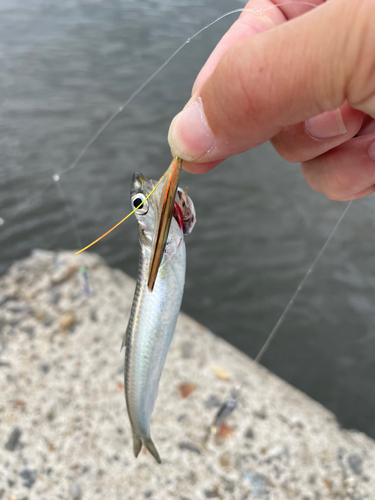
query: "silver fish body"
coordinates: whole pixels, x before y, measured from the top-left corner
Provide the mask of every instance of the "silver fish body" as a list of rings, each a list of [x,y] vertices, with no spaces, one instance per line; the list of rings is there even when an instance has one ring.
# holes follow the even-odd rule
[[[143,444],[160,464],[161,460],[151,438],[150,431],[150,421],[158,391],[159,381],[175,328],[182,299],[185,278],[186,256],[184,238],[183,216],[193,215],[193,219],[185,233],[190,232],[195,222],[195,212],[191,201],[180,189],[176,198],[180,203],[176,208],[178,217],[172,219],[168,238],[163,257],[152,294],[147,287],[153,235],[156,225],[161,188],[161,184],[153,194],[136,212],[139,229],[140,253],[137,283],[129,321],[123,343],[126,347],[125,364],[125,393],[127,409],[133,433],[134,455],[138,455]],[[147,196],[156,183],[139,174],[134,174],[131,191],[131,197],[134,208]],[[180,201],[181,196],[185,196],[186,209]]]

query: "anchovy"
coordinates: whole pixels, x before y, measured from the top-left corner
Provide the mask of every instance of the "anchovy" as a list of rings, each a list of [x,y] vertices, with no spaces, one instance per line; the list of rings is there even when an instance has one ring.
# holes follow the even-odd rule
[[[134,297],[129,321],[122,345],[126,347],[125,364],[125,394],[127,410],[132,428],[134,453],[137,458],[143,444],[160,464],[161,460],[150,434],[150,421],[158,391],[159,381],[175,328],[182,299],[185,277],[186,258],[184,238],[184,234],[189,234],[195,225],[195,212],[193,204],[189,197],[179,188],[176,195],[172,220],[166,245],[153,290],[151,293],[147,287],[152,244],[159,213],[159,202],[162,189],[161,183],[148,200],[144,200],[157,183],[136,172],[133,177],[131,189],[131,200],[133,209],[138,207],[135,213],[138,222],[140,249],[138,275]]]

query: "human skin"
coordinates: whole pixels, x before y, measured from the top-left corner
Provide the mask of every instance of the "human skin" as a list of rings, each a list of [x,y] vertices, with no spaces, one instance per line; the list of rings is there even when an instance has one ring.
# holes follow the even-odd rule
[[[270,140],[278,153],[286,160],[301,163],[302,173],[310,186],[333,200],[346,200],[360,198],[375,192],[375,6],[373,0],[308,0],[318,7],[305,6],[303,0],[296,0],[292,6],[290,0],[250,0],[245,8],[253,12],[243,12],[219,43],[198,75],[192,90],[192,97],[183,110],[172,121],[168,137],[172,152],[185,160],[183,168],[193,173],[206,173],[228,157],[243,152]]]

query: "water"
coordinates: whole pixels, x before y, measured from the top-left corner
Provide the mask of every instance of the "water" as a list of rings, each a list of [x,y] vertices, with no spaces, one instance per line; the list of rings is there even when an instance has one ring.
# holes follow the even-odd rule
[[[129,189],[132,173],[137,170],[158,179],[171,160],[166,137],[171,120],[188,99],[193,80],[210,52],[235,17],[222,21],[185,47],[178,56],[106,130],[71,173],[61,177],[61,186],[68,203],[69,211],[54,184],[39,196],[54,174],[67,167],[96,130],[179,45],[206,24],[227,11],[242,6],[241,2],[219,0],[126,2],[122,0],[86,1],[3,0],[0,5],[0,135],[1,185],[0,216],[5,222],[0,228],[1,273],[16,259],[28,256],[32,248],[77,248],[78,242],[69,216],[72,212],[82,243],[86,245],[121,219],[130,210]],[[197,208],[198,223],[187,241],[188,267],[183,310],[254,358],[345,207],[307,188],[297,166],[280,160],[268,144],[234,158],[202,177],[182,173],[181,186],[187,185]],[[375,438],[373,385],[375,381],[375,321],[374,200],[370,198],[354,203],[327,250],[286,319],[262,362],[278,375],[304,391],[336,413],[343,426],[358,428]],[[136,277],[138,253],[136,223],[131,219],[94,248],[110,264]],[[38,198],[11,221],[12,214],[34,194]]]

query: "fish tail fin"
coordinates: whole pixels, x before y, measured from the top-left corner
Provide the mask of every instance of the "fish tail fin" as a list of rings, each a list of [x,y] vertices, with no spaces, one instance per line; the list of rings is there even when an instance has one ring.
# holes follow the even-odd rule
[[[142,447],[142,442],[141,438],[137,435],[133,433],[133,448],[136,459]]]
[[[147,449],[153,456],[159,464],[161,463],[161,459],[157,450],[151,438],[144,438],[144,445]]]
[[[134,454],[136,458],[140,452],[143,444],[156,460],[159,463],[161,463],[161,459],[157,450],[151,438],[149,437],[145,437],[141,438],[138,434],[133,433],[133,446]]]

